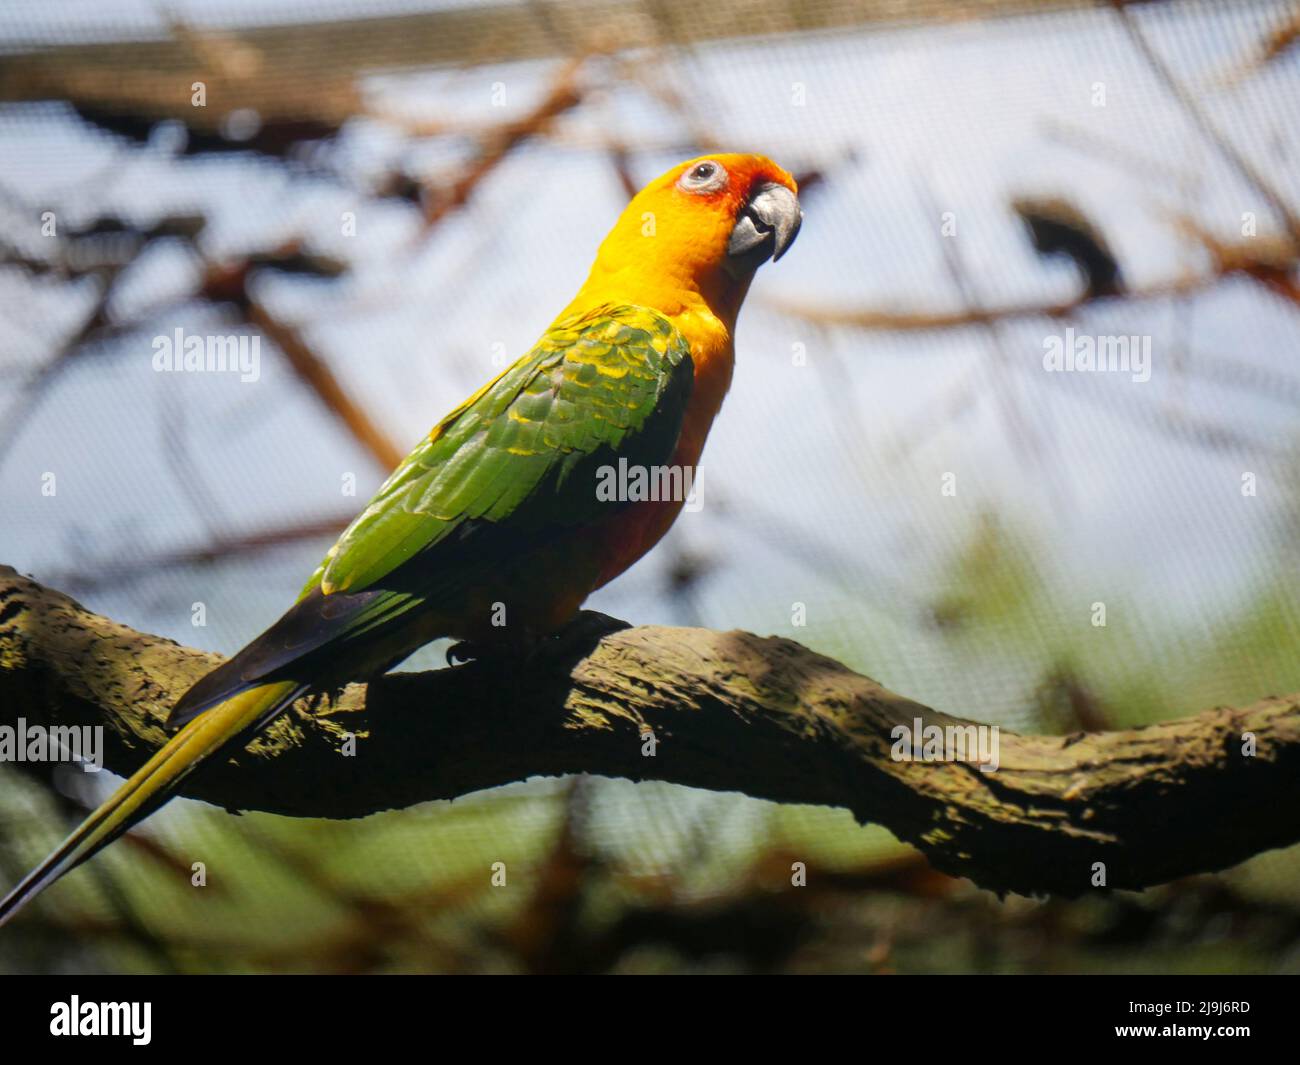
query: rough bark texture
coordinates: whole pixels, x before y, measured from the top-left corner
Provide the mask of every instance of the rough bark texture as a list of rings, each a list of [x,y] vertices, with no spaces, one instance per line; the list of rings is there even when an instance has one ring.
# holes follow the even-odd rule
[[[1076,895],[1094,887],[1095,863],[1105,863],[1106,886],[1136,888],[1232,865],[1260,851],[1300,841],[1300,695],[1270,698],[1243,709],[1221,708],[1143,729],[1056,737],[1000,734],[1001,767],[992,774],[961,762],[902,762],[891,759],[891,728],[900,723],[955,724],[961,721],[919,705],[790,640],[696,629],[617,628],[621,623],[586,614],[588,632],[558,650],[512,668],[480,662],[425,674],[400,674],[348,688],[333,699],[307,699],[246,749],[190,778],[182,793],[227,807],[346,819],[542,775],[581,773],[658,780],[786,802],[846,807],[861,821],[877,821],[922,850],[936,867],[998,891]],[[0,724],[105,725],[105,765],[128,774],[166,739],[162,723],[173,699],[220,659],[94,615],[67,597],[0,566]],[[647,727],[658,738],[654,757],[642,754]],[[1253,734],[1256,754],[1243,756],[1244,734]],[[341,754],[348,735],[355,735],[355,757]]]

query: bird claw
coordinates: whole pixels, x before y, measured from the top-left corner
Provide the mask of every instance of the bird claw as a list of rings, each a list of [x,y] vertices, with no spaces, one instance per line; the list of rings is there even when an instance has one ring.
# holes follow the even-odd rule
[[[631,626],[626,622],[596,611],[580,611],[570,622],[553,634],[541,637],[531,634],[516,642],[484,643],[460,641],[449,646],[444,653],[448,666],[456,666],[467,663],[489,661],[505,665],[512,663],[528,666],[550,666],[573,663],[587,656],[604,636]]]
[[[448,666],[455,666],[492,657],[493,649],[489,646],[468,641],[458,641],[447,648],[445,652],[445,660]]]
[[[602,638],[614,632],[631,627],[629,623],[597,611],[582,610],[562,628],[553,634],[537,641],[528,653],[528,662],[546,665],[571,664],[588,656]]]
[[[503,665],[525,661],[531,655],[536,643],[536,637],[530,637],[524,640],[483,642],[467,640],[459,641],[450,645],[444,653],[447,664],[453,666],[476,662],[480,663],[487,662]]]

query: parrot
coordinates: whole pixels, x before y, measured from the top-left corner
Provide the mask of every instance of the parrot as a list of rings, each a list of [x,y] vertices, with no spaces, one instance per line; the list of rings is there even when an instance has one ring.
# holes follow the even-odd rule
[[[803,218],[795,179],[768,158],[753,154],[715,154],[680,163],[634,195],[600,245],[586,281],[533,348],[440,420],[395,469],[326,554],[289,610],[251,643],[195,682],[170,709],[168,741],[0,902],[0,926],[58,878],[87,860],[163,805],[191,773],[213,756],[248,742],[300,698],[380,676],[433,639],[453,638],[478,653],[526,654],[572,622],[587,596],[628,569],[665,535],[686,500],[679,498],[614,499],[596,489],[603,470],[625,462],[628,468],[695,470],[712,424],[732,381],[736,319],[759,265],[783,257],[800,230]]]

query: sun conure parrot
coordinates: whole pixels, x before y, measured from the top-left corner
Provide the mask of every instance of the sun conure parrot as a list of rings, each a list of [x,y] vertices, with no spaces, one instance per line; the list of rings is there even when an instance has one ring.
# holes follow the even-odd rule
[[[601,467],[677,467],[693,471],[732,377],[736,317],[758,265],[783,255],[799,231],[802,216],[792,176],[761,155],[720,154],[679,164],[637,193],[602,243],[587,281],[533,349],[443,418],[396,469],[328,553],[288,612],[244,649],[198,681],[174,706],[169,723],[180,730],[0,903],[0,924],[39,892],[162,805],[202,762],[265,727],[300,696],[379,675],[434,638],[452,637],[478,647],[531,645],[565,626],[589,595],[640,559],[668,531],[684,500],[611,501],[596,490]]]

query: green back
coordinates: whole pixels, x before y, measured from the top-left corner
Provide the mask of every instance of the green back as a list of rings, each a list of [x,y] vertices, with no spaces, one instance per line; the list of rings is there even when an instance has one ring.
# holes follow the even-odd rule
[[[403,461],[329,552],[291,609],[259,637],[197,683],[174,708],[172,721],[180,725],[238,692],[269,679],[319,680],[334,669],[338,680],[354,679],[411,649],[395,638],[412,614],[534,560],[555,558],[545,549],[562,543],[567,532],[607,516],[617,504],[597,496],[597,470],[620,461],[648,467],[668,464],[674,452],[693,383],[693,367],[687,343],[668,320],[657,312],[634,306],[607,306],[555,323],[533,350],[455,410]],[[583,575],[542,572],[540,577],[581,580]]]
[[[420,553],[435,566],[439,548],[455,531],[458,555],[484,523],[530,535],[584,525],[609,510],[596,496],[596,469],[621,457],[632,463],[661,466],[672,457],[690,393],[693,371],[688,344],[668,319],[653,310],[634,306],[606,306],[554,323],[535,348],[446,417],[403,461],[338,540],[303,591],[304,596],[319,586],[326,592],[365,590]]]

